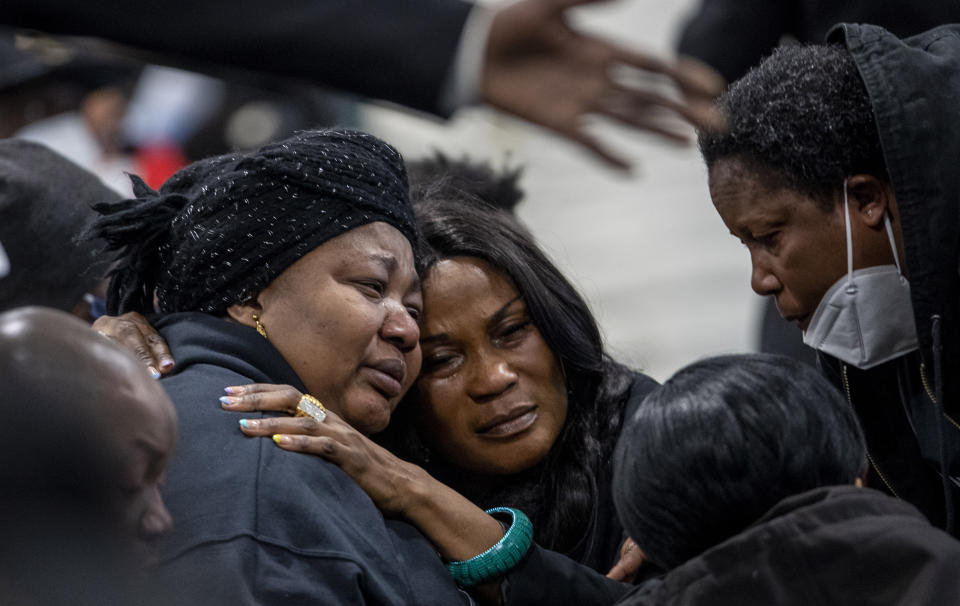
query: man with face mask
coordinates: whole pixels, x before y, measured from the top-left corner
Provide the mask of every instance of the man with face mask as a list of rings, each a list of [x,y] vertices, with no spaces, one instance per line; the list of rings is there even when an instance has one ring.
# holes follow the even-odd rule
[[[751,287],[759,294],[773,296],[783,317],[800,325],[806,344],[818,350],[819,366],[844,392],[866,433],[870,464],[869,484],[915,504],[936,524],[958,533],[954,519],[960,508],[960,294],[958,227],[960,204],[960,122],[955,104],[960,92],[960,25],[944,26],[902,41],[875,25],[841,25],[829,34],[830,46],[791,46],[782,48],[727,90],[719,103],[730,124],[727,132],[701,132],[700,145],[708,167],[713,203],[732,234],[746,245],[752,261]]]

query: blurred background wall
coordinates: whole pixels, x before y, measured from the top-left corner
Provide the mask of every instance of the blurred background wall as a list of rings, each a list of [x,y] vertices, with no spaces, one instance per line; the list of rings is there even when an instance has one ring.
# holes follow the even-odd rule
[[[421,157],[438,148],[456,158],[463,154],[526,167],[520,182],[527,195],[517,212],[548,252],[586,296],[601,325],[611,352],[624,362],[644,370],[661,381],[693,359],[710,354],[754,350],[761,299],[749,289],[749,260],[746,250],[732,237],[712,207],[706,184],[706,172],[695,146],[680,148],[605,123],[597,128],[638,164],[633,175],[621,175],[606,168],[571,145],[537,129],[484,109],[463,110],[447,124],[365,104],[359,116],[364,127],[398,146],[407,158]],[[671,54],[682,21],[696,5],[692,0],[627,0],[582,11],[582,25],[645,49]]]

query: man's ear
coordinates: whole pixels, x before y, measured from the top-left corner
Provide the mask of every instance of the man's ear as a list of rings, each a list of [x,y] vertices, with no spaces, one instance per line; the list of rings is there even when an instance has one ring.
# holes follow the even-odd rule
[[[883,220],[884,214],[890,214],[891,220],[894,219],[892,212],[894,206],[893,191],[889,184],[872,175],[860,174],[849,177],[847,181],[847,189],[850,206],[851,218],[856,217],[865,225],[874,229],[882,229],[884,224]]]
[[[238,323],[251,327],[255,327],[256,323],[254,316],[259,317],[262,313],[262,307],[257,299],[253,298],[242,304],[234,304],[227,308],[227,314],[229,318]]]

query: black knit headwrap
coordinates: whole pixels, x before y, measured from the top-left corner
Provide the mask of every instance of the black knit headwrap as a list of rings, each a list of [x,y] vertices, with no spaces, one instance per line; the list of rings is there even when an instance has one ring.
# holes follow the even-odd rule
[[[108,293],[108,312],[152,311],[155,291],[161,312],[198,311],[222,315],[230,305],[252,299],[290,265],[326,241],[353,228],[372,222],[386,222],[400,231],[417,251],[417,231],[409,199],[407,180],[402,158],[394,148],[370,134],[347,130],[307,131],[246,154],[231,154],[202,160],[180,170],[156,192],[133,176],[135,199],[94,207],[103,215],[92,232],[107,241],[109,250],[120,250]]]

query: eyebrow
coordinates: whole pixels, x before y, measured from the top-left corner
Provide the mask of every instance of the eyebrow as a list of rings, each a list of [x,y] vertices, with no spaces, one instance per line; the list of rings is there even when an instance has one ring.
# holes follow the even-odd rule
[[[488,327],[498,324],[508,312],[508,309],[516,302],[522,299],[522,295],[517,295],[506,303],[496,312],[491,316],[487,323]]]
[[[508,312],[509,308],[516,302],[522,299],[522,295],[518,295],[507,302],[490,317],[486,324],[488,328],[499,323]],[[448,333],[439,333],[428,337],[421,338],[420,342],[422,347],[425,344],[431,344],[435,342],[441,342],[449,339]]]
[[[396,270],[398,266],[398,260],[392,255],[384,253],[371,253],[369,256],[370,259],[385,267],[389,273]]]

